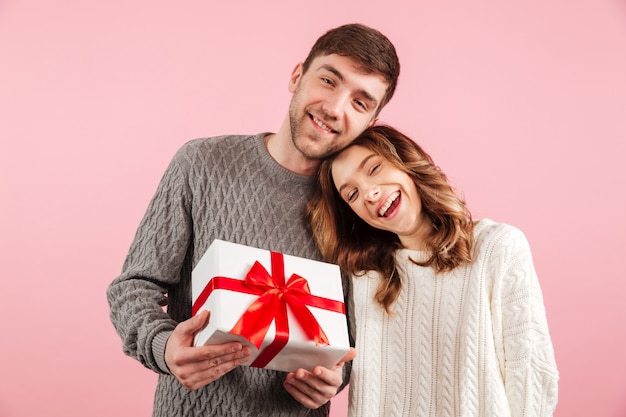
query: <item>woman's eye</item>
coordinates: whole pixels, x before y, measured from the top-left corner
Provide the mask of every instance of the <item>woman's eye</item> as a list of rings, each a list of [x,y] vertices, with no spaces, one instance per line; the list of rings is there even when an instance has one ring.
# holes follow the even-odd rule
[[[347,194],[347,201],[350,202],[351,202],[356,198],[357,194],[357,190],[353,190]]]
[[[382,164],[375,164],[370,170],[370,175],[374,174],[375,173],[380,169],[381,165]]]

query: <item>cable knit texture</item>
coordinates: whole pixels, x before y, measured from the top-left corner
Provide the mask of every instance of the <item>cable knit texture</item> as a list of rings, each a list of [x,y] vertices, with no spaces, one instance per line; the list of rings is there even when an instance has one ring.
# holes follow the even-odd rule
[[[350,417],[395,417],[399,416],[440,417],[478,416],[483,417],[520,417],[551,416],[556,406],[558,376],[541,291],[526,238],[518,229],[483,218],[476,226],[473,264],[437,276],[433,269],[417,266],[408,259],[425,260],[427,253],[402,249],[397,252],[398,271],[402,276],[403,287],[398,299],[392,306],[393,315],[389,317],[373,298],[381,277],[376,273],[352,278],[352,328],[356,327],[356,342],[357,356],[353,363],[350,385]]]
[[[225,136],[192,140],[177,152],[164,175],[140,225],[125,262],[122,274],[110,285],[107,294],[111,310],[111,320],[122,339],[124,352],[160,374],[155,394],[153,415],[166,417],[215,416],[226,417],[299,416],[328,416],[330,404],[309,411],[293,399],[282,386],[286,373],[241,366],[206,387],[190,392],[171,376],[163,359],[165,343],[178,322],[191,316],[191,271],[214,239],[218,239],[317,260],[321,258],[310,234],[306,231],[303,210],[312,190],[314,178],[295,174],[276,163],[263,146],[264,133],[254,136]]]

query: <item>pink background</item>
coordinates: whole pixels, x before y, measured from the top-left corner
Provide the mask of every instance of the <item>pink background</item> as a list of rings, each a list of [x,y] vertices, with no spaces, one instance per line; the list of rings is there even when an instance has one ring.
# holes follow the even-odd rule
[[[286,84],[291,71],[321,32],[340,24],[358,21],[379,28],[394,41],[403,64],[399,90],[381,117],[418,139],[464,193],[476,218],[486,216],[519,226],[530,239],[542,286],[561,377],[558,416],[626,417],[626,276],[623,265],[626,233],[624,140],[626,135],[626,2],[614,0],[444,1],[420,0],[288,2],[270,1],[59,1],[0,0],[0,258],[2,286],[0,416],[149,416],[156,376],[125,356],[108,317],[105,289],[119,271],[133,234],[162,173],[176,149],[190,138],[227,133],[252,133],[279,128],[290,99]],[[334,403],[332,416],[346,415],[345,391]]]

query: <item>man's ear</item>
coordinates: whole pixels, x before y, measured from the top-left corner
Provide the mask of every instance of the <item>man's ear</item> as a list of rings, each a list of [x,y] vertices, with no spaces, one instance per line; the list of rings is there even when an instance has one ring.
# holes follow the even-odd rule
[[[373,126],[374,125],[378,122],[379,118],[377,118],[379,117],[375,118],[369,123],[367,127],[368,127],[368,128]]]
[[[298,83],[301,78],[303,74],[303,64],[304,63],[300,62],[295,67],[292,72],[291,76],[289,80],[288,87],[289,92],[293,93],[296,91]]]

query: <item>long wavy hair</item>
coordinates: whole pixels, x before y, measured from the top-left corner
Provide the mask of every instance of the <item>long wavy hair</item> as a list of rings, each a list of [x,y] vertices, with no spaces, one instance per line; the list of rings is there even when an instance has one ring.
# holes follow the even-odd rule
[[[417,265],[433,267],[437,272],[449,271],[464,263],[471,262],[471,250],[473,242],[473,221],[464,201],[458,197],[446,176],[434,163],[431,157],[414,141],[393,127],[381,125],[367,129],[349,146],[360,145],[371,150],[411,177],[416,185],[422,204],[422,210],[432,223],[432,229],[425,242],[429,256],[424,262],[413,261]],[[388,313],[391,305],[398,297],[402,285],[401,278],[396,274],[395,251],[402,247],[397,234],[372,227],[356,215],[350,207],[340,196],[334,185],[331,168],[338,153],[323,161],[319,169],[316,190],[306,209],[306,216],[317,244],[326,261],[338,264],[347,274],[360,275],[369,270],[378,271],[383,277],[375,295],[375,299]]]

